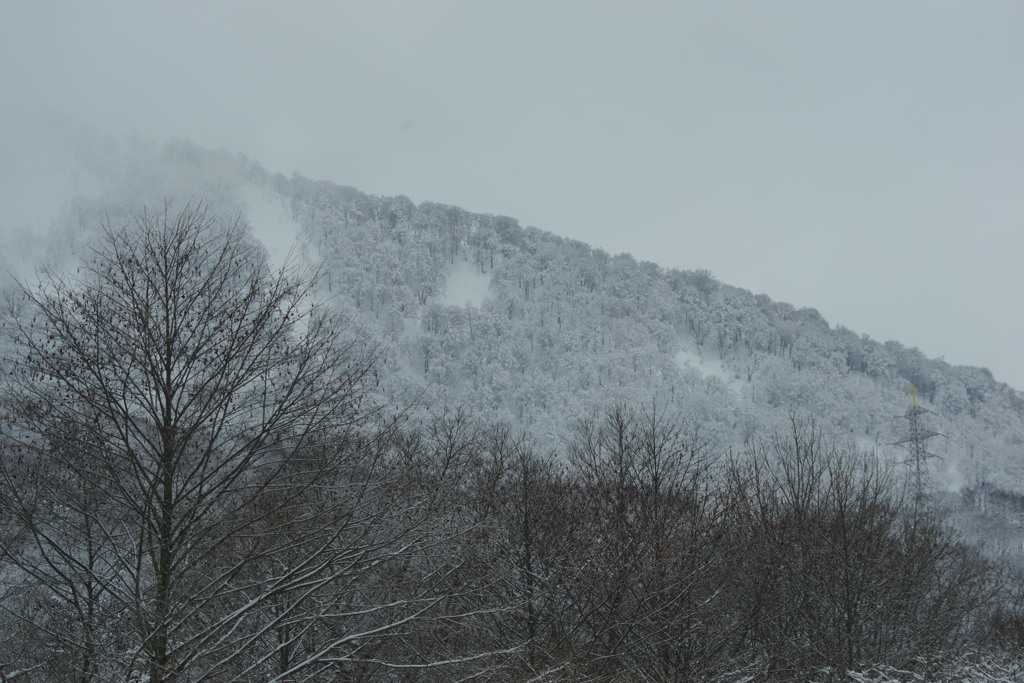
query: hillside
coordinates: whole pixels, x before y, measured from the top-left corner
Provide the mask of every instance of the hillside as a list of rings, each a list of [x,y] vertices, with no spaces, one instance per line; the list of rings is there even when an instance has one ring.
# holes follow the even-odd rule
[[[1024,397],[983,368],[952,366],[894,341],[879,342],[840,327],[832,328],[815,309],[801,309],[721,283],[706,271],[677,271],[603,251],[535,228],[520,226],[514,218],[469,213],[455,207],[426,203],[417,206],[404,197],[370,197],[350,188],[294,177],[288,180],[255,175],[249,180],[262,188],[261,200],[289,207],[309,249],[326,263],[326,287],[338,304],[353,311],[389,345],[393,366],[390,391],[414,391],[427,404],[466,404],[490,419],[508,420],[555,442],[575,420],[617,401],[654,402],[680,414],[719,446],[736,445],[773,431],[793,414],[814,418],[862,448],[876,448],[885,457],[902,458],[892,444],[903,436],[910,386],[918,387],[932,429],[945,436],[929,445],[943,460],[934,461],[937,487],[952,490],[985,480],[1018,489],[1023,485],[1020,453],[1024,439]]]
[[[917,386],[929,429],[942,435],[929,442],[931,482],[937,491],[954,491],[983,484],[1024,493],[1024,396],[982,368],[954,366],[894,341],[880,342],[827,322],[814,308],[800,308],[723,283],[706,271],[680,271],[606,252],[502,216],[472,213],[453,206],[371,195],[333,183],[269,173],[250,160],[177,142],[157,152],[135,152],[116,164],[106,161],[106,191],[69,201],[53,228],[46,259],[55,268],[83,249],[105,215],[118,223],[145,206],[161,206],[165,198],[200,198],[223,216],[242,215],[279,265],[287,258],[323,264],[322,294],[387,349],[382,389],[389,399],[413,403],[423,412],[465,405],[486,421],[503,421],[525,429],[553,449],[579,420],[618,402],[653,405],[676,414],[716,448],[736,447],[779,430],[793,416],[815,419],[829,433],[885,459],[902,462],[907,454],[894,444],[905,437],[908,391]]]

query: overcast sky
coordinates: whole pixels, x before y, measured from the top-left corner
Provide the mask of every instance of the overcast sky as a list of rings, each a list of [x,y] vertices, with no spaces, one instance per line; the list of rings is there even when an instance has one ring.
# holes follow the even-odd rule
[[[669,267],[708,268],[722,281],[820,311],[828,320],[881,340],[895,339],[953,363],[988,366],[998,379],[1024,389],[1024,23],[1022,1],[746,2],[446,1],[428,2],[23,2],[0,0],[0,204],[0,218],[10,226],[56,213],[15,211],[29,198],[59,202],[39,149],[74,146],[69,138],[55,139],[40,122],[61,120],[119,135],[132,133],[161,140],[171,136],[244,153],[273,171],[331,180],[377,194],[398,194],[493,213]]]

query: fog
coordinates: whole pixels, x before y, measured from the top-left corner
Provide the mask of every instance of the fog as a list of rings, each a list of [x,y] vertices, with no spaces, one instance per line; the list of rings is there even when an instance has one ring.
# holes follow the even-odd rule
[[[0,93],[0,220],[8,262],[21,231],[43,231],[69,195],[98,191],[104,170],[89,166],[106,148],[153,144],[175,137],[246,154],[273,171],[331,180],[370,192],[462,205],[469,210],[510,215],[527,224],[670,267],[710,269],[720,280],[821,312],[828,320],[881,340],[895,339],[953,363],[988,366],[998,379],[1024,388],[1024,362],[1021,358],[1024,233],[1024,87],[1022,83],[1024,6],[1015,2],[780,2],[518,2],[348,2],[4,3],[0,8]]]

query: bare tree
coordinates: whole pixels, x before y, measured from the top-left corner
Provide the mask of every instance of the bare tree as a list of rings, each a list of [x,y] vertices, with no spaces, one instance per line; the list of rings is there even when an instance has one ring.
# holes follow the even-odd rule
[[[593,671],[600,676],[627,676],[656,675],[668,680],[695,675],[722,644],[726,629],[709,632],[701,626],[716,617],[720,593],[731,572],[721,562],[714,544],[724,519],[726,499],[713,488],[712,458],[702,440],[686,433],[683,424],[651,407],[637,411],[621,405],[611,409],[600,419],[581,422],[569,447],[569,458],[583,503],[584,542],[570,561],[577,569],[570,587],[575,633]]]
[[[907,668],[935,652],[955,653],[994,590],[989,569],[976,550],[958,543],[955,534],[913,501],[909,488],[871,454],[860,454],[828,442],[817,427],[793,421],[791,434],[749,446],[744,465],[747,491],[743,513],[748,521],[733,532],[747,546],[739,558],[746,565],[747,585],[734,589],[738,622],[744,626],[736,646],[767,665],[773,677],[802,678],[810,671],[830,670],[840,674],[873,664]]]
[[[57,276],[35,288],[23,288],[11,326],[13,348],[4,366],[0,500],[16,528],[0,548],[21,599],[3,602],[10,618],[31,628],[69,668],[47,670],[54,677],[86,680],[148,676],[149,682],[217,678],[259,641],[260,629],[283,626],[287,618],[267,619],[286,596],[307,595],[334,578],[346,525],[320,524],[309,501],[365,465],[356,434],[370,414],[363,403],[374,378],[375,351],[312,301],[316,280],[310,273],[272,272],[263,250],[247,238],[242,223],[220,226],[202,207],[189,205],[177,213],[142,214],[133,226],[106,227],[103,240],[76,275]]]

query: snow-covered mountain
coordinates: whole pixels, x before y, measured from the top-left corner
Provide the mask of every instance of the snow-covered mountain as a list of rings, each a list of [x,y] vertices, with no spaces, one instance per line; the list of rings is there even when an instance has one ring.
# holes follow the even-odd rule
[[[116,163],[105,163],[107,190],[71,199],[53,225],[45,251],[49,267],[64,267],[100,229],[101,220],[126,221],[142,207],[199,200],[226,217],[241,215],[278,265],[308,263],[322,264],[322,294],[385,349],[384,393],[397,401],[412,401],[423,412],[464,405],[486,421],[503,421],[526,430],[548,447],[555,449],[578,420],[618,402],[653,405],[675,414],[717,449],[735,448],[783,428],[793,415],[812,419],[843,442],[898,463],[907,460],[905,415],[912,385],[918,389],[926,428],[940,435],[928,441],[930,485],[936,492],[984,488],[1024,493],[1024,396],[982,368],[953,366],[894,341],[880,342],[828,323],[815,309],[802,309],[718,281],[710,272],[667,269],[519,224],[515,218],[471,213],[452,206],[371,195],[329,182],[272,174],[250,160],[178,142],[159,151],[135,150]],[[21,238],[15,260],[40,247]]]

